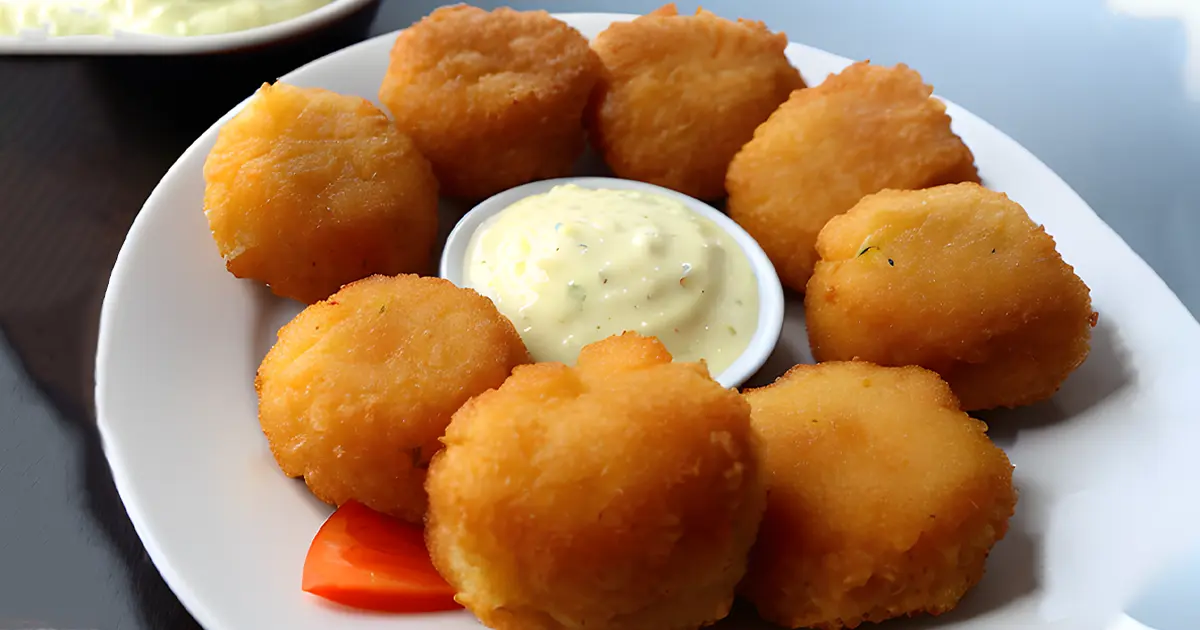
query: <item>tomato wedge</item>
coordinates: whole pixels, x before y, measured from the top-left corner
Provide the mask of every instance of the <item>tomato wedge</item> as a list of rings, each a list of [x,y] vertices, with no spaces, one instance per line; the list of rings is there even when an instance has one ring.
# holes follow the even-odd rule
[[[438,574],[429,557],[421,528],[379,513],[357,502],[347,502],[338,508],[321,527],[310,546],[303,569],[302,590],[351,607],[388,612],[426,612],[450,610],[460,607],[454,600],[455,590]]]

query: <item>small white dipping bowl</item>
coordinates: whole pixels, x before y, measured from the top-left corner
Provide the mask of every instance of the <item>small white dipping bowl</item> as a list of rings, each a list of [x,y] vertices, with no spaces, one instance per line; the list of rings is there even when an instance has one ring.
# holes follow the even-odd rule
[[[784,313],[784,303],[782,286],[773,265],[756,241],[730,218],[711,206],[694,198],[666,188],[638,181],[600,177],[569,177],[533,182],[501,192],[479,203],[462,218],[450,233],[440,261],[440,276],[459,286],[467,286],[465,269],[469,246],[475,231],[488,220],[520,199],[547,192],[556,186],[571,184],[584,188],[632,190],[674,198],[696,213],[708,219],[732,236],[749,260],[758,284],[759,305],[757,326],[748,346],[730,366],[715,377],[720,384],[729,388],[738,387],[760,369],[773,351],[780,337]]]

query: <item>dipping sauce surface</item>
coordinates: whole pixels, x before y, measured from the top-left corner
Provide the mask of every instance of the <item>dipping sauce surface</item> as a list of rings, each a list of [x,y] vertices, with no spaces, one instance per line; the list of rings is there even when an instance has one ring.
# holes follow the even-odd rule
[[[0,0],[0,35],[16,35],[23,30],[44,30],[49,36],[80,35],[107,35],[117,31],[174,36],[210,35],[244,30],[284,21],[312,11],[327,4],[331,0]]]
[[[679,361],[707,360],[711,374],[719,374],[733,362],[747,346],[757,327],[759,300],[756,277],[746,255],[729,234],[682,203],[666,196],[627,190],[596,190],[567,185],[518,201],[482,224],[473,236],[467,252],[465,284],[492,299],[500,311],[512,320],[535,360],[573,363],[582,346],[628,330],[658,337]]]

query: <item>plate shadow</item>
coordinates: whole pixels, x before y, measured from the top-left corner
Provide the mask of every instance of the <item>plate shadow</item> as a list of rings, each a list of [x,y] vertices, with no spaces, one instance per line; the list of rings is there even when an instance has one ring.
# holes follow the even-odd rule
[[[764,365],[744,385],[744,389],[769,385],[795,365],[814,363],[808,343],[803,298],[801,294],[785,289],[784,295],[785,311],[782,334],[779,341]]]
[[[1029,515],[1040,509],[1036,504],[1039,499],[1032,491],[1019,489],[1021,493],[1014,515],[1010,520],[1008,534],[992,549],[985,566],[985,573],[979,584],[966,594],[955,609],[937,617],[923,616],[889,622],[882,627],[888,630],[912,630],[948,627],[988,614],[1039,590],[1043,559],[1041,537],[1031,529]]]
[[[1037,496],[1030,492],[1022,494],[1005,538],[995,545],[988,558],[984,575],[980,583],[966,594],[955,609],[938,617],[923,615],[911,618],[892,619],[878,624],[867,624],[882,630],[919,630],[933,628],[951,627],[972,618],[990,613],[1036,591],[1039,587],[1042,562],[1040,537],[1030,530],[1028,515],[1036,510]],[[752,605],[739,599],[729,617],[712,627],[716,630],[765,630],[776,627],[760,618]]]
[[[1074,417],[1081,416],[1132,384],[1134,376],[1128,362],[1128,354],[1114,328],[1102,316],[1092,333],[1091,350],[1087,359],[1066,381],[1061,388],[1051,399],[1028,406],[1012,409],[997,409],[971,413],[989,425],[989,436],[999,445],[1006,448],[1014,444],[1018,433],[1025,430],[1034,430],[1061,422]]]

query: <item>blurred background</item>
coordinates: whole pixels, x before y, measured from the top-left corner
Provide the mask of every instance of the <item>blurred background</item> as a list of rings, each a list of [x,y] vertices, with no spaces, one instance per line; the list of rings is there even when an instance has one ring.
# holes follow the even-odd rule
[[[442,3],[435,0],[385,0],[318,34],[256,50],[208,56],[167,58],[0,57],[0,498],[0,628],[196,629],[148,560],[119,502],[96,436],[92,414],[92,371],[99,306],[113,261],[138,208],[179,154],[204,130],[261,84],[350,43],[403,28]],[[912,65],[945,97],[959,103],[1017,140],[1064,178],[1166,281],[1194,315],[1200,309],[1200,0],[1025,0],[886,2],[866,0],[815,1],[713,0],[704,7],[726,17],[759,18],[796,41],[852,58]],[[1147,624],[1166,630],[1200,629],[1200,606],[1180,607],[1186,596],[1200,595],[1200,549],[1163,579],[1131,612]],[[647,12],[658,3],[635,0],[521,0],[472,4],[558,11]],[[680,11],[692,11],[697,3],[679,2]]]

